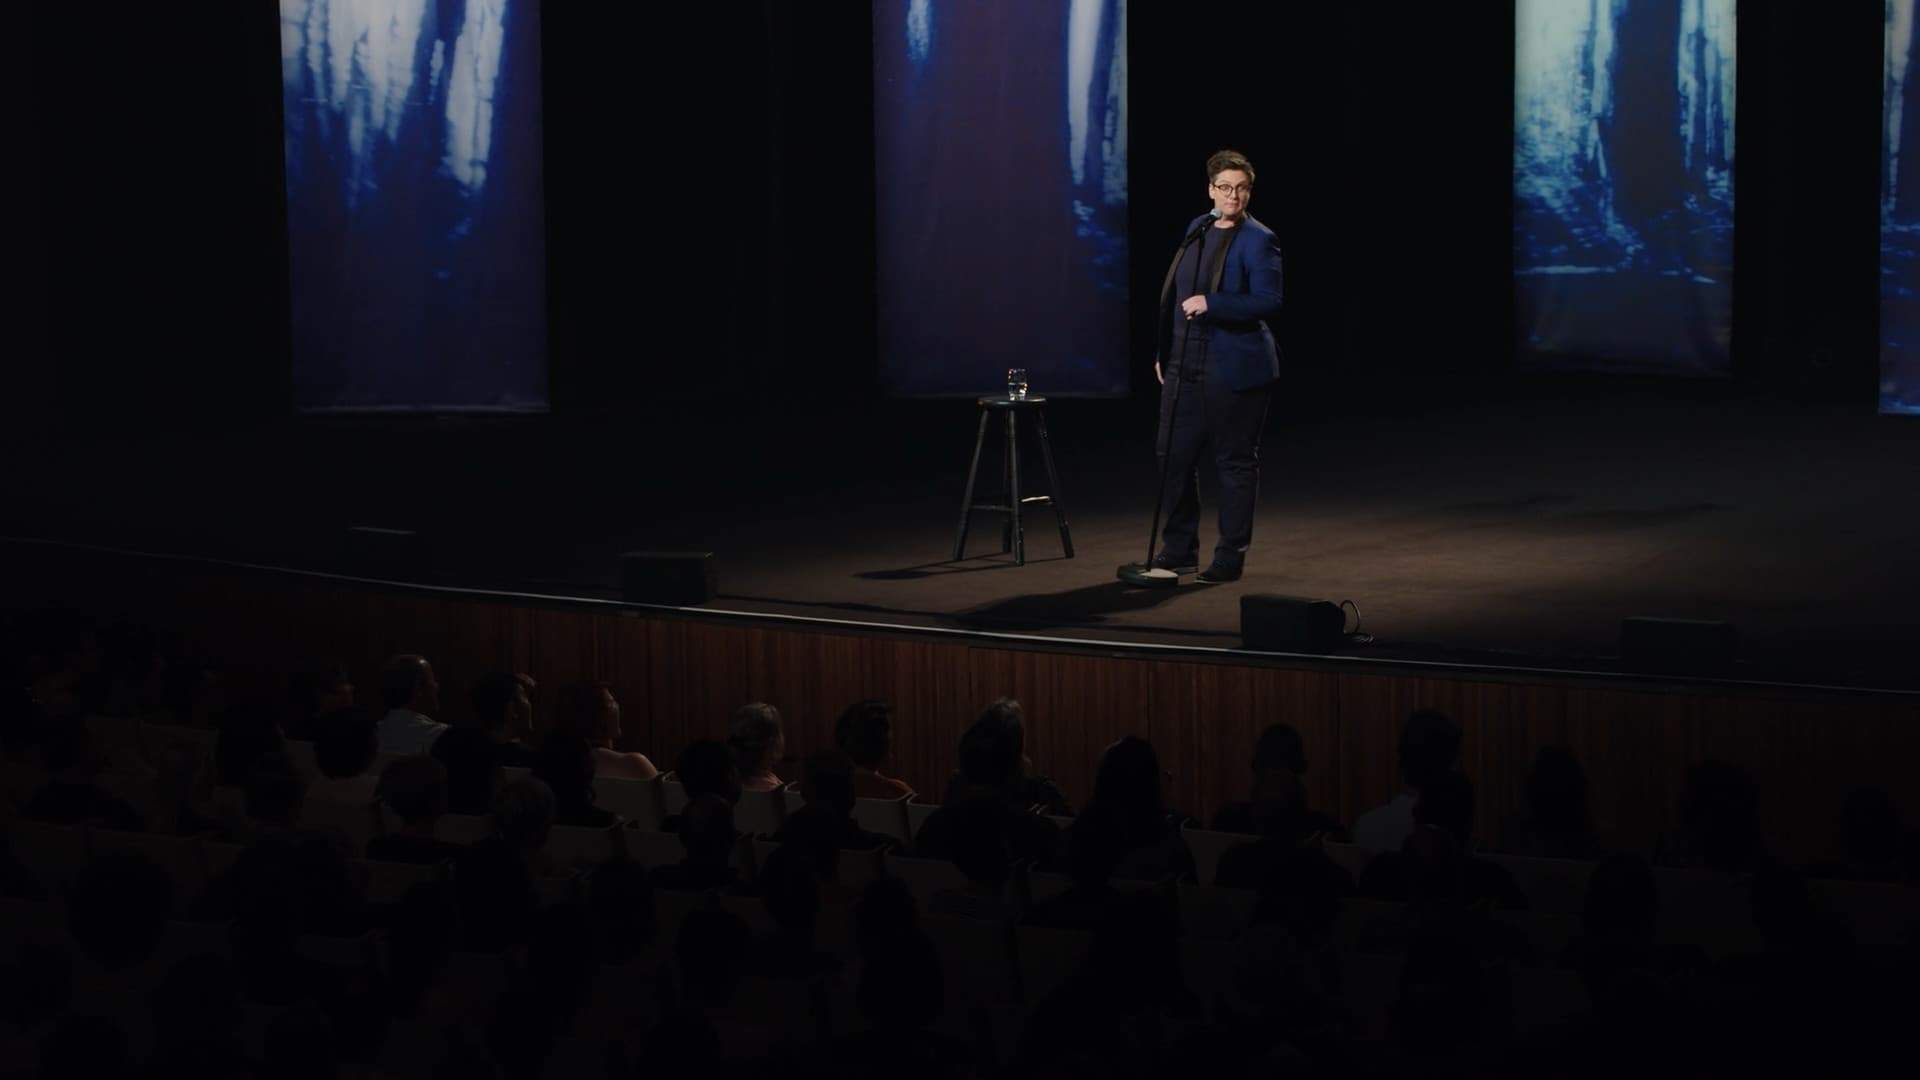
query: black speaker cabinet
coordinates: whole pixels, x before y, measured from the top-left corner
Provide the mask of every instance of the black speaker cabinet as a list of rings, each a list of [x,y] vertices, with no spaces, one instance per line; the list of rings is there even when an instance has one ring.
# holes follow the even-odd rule
[[[717,593],[713,554],[709,552],[629,552],[621,556],[622,597],[626,602],[680,606],[697,606],[709,603]]]
[[[1339,647],[1344,637],[1344,614],[1340,606],[1329,601],[1268,594],[1249,594],[1241,598],[1242,647],[1249,650],[1327,652]]]

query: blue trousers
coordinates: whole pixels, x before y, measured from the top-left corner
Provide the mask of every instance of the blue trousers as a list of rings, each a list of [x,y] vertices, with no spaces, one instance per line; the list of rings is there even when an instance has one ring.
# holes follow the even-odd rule
[[[1227,566],[1241,566],[1251,542],[1259,473],[1259,448],[1271,395],[1269,386],[1236,392],[1203,375],[1196,381],[1181,382],[1177,372],[1162,385],[1160,434],[1156,442],[1160,464],[1167,476],[1162,515],[1161,557],[1182,562],[1198,562],[1200,505],[1198,495],[1199,463],[1210,454],[1219,479],[1218,533],[1213,560]]]

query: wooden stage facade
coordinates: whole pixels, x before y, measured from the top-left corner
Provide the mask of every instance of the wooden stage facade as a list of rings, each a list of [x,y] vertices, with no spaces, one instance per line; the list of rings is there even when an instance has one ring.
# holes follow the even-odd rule
[[[1334,657],[1288,657],[865,626],[369,582],[193,561],[18,543],[6,545],[10,608],[60,608],[147,625],[223,665],[233,698],[279,701],[287,672],[331,661],[351,672],[363,704],[377,705],[378,667],[388,654],[414,651],[430,657],[442,682],[445,720],[467,716],[466,688],[484,671],[507,667],[536,677],[536,725],[559,687],[573,680],[605,681],[623,705],[624,742],[667,768],[688,740],[722,734],[730,709],[760,699],[781,708],[794,755],[828,744],[838,711],[861,697],[884,698],[896,707],[894,772],[936,802],[954,765],[956,737],[986,703],[1004,694],[1021,700],[1029,717],[1028,754],[1079,805],[1089,796],[1099,751],[1118,736],[1150,738],[1172,776],[1171,803],[1200,818],[1244,790],[1248,752],[1261,726],[1283,720],[1300,730],[1311,764],[1307,782],[1313,804],[1347,822],[1395,793],[1397,730],[1412,709],[1432,705],[1459,720],[1465,732],[1463,767],[1478,789],[1478,839],[1497,851],[1521,808],[1524,777],[1538,748],[1555,743],[1568,747],[1587,769],[1596,826],[1615,849],[1648,851],[1671,826],[1687,765],[1711,757],[1749,769],[1758,785],[1763,823],[1779,854],[1799,861],[1831,851],[1843,796],[1855,785],[1879,785],[1893,794],[1910,823],[1920,818],[1913,768],[1920,759],[1920,698],[1905,694],[1742,683],[1669,682],[1588,675],[1400,665]]]

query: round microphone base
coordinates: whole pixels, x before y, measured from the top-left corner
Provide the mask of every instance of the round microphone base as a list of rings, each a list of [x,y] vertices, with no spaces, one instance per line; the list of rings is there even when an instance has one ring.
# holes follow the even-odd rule
[[[1179,575],[1168,569],[1152,567],[1144,563],[1136,563],[1123,564],[1117,569],[1116,576],[1122,582],[1136,587],[1155,588],[1168,588],[1177,587],[1180,583]]]

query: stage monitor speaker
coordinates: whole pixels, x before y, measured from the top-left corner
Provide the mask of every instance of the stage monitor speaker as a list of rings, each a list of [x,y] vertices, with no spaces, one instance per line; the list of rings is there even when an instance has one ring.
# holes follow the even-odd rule
[[[622,597],[626,602],[680,606],[697,606],[711,602],[717,591],[712,552],[628,552],[621,556]]]
[[[1628,663],[1660,671],[1713,671],[1731,667],[1738,656],[1738,634],[1733,624],[1725,622],[1661,617],[1636,616],[1623,619],[1620,633],[1621,658]]]
[[[1243,649],[1260,651],[1296,651],[1325,652],[1333,650],[1343,643],[1345,620],[1342,607],[1329,601],[1268,594],[1252,594],[1241,597],[1241,632]]]

